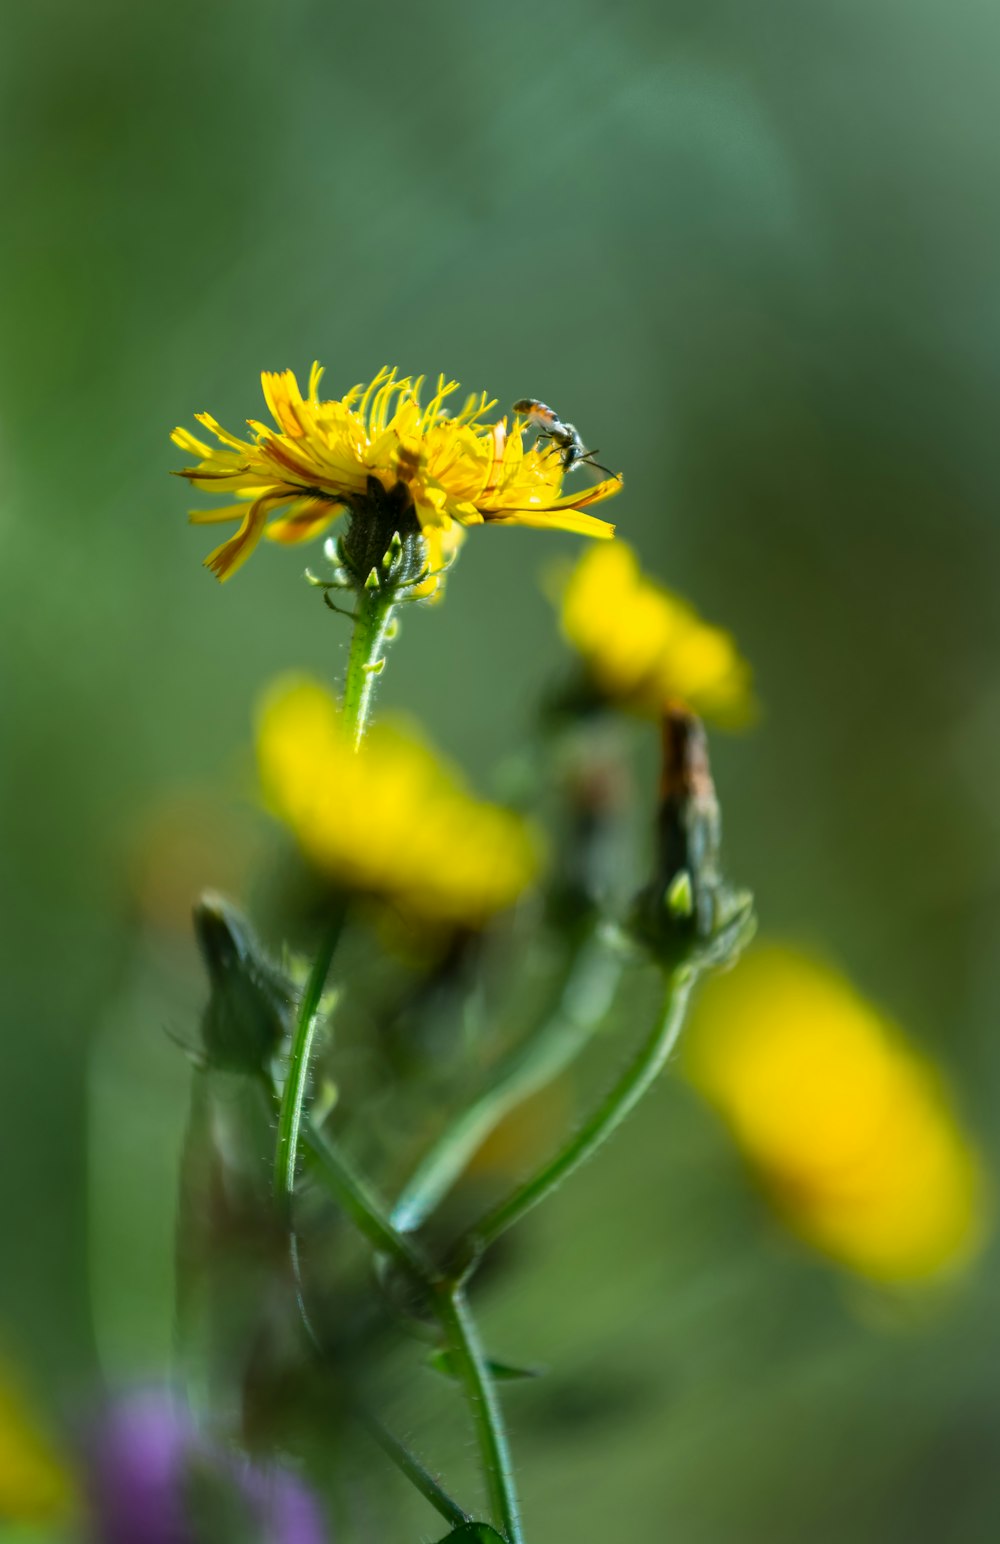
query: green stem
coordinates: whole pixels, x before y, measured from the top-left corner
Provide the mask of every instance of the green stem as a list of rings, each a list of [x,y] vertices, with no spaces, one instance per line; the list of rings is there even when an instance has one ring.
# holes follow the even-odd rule
[[[632,1062],[590,1118],[572,1135],[558,1154],[489,1213],[471,1231],[460,1250],[461,1257],[471,1263],[494,1240],[552,1192],[571,1173],[583,1163],[606,1141],[656,1080],[677,1043],[697,973],[687,966],[675,970],[669,978],[663,1006],[655,1027]]]
[[[524,1544],[508,1446],[495,1386],[461,1285],[443,1280],[415,1240],[394,1228],[382,1203],[368,1184],[306,1118],[303,1124],[303,1140],[316,1159],[318,1171],[365,1237],[381,1252],[387,1254],[428,1290],[428,1305],[436,1315],[454,1359],[475,1426],[492,1505],[510,1544]]]
[[[455,1365],[476,1431],[494,1515],[509,1544],[523,1544],[523,1535],[510,1455],[503,1419],[495,1386],[464,1291],[460,1285],[448,1284],[440,1288],[437,1295],[437,1313],[455,1359]]]
[[[274,1165],[274,1193],[280,1205],[290,1209],[296,1178],[299,1139],[308,1081],[312,1045],[318,1021],[318,1011],[329,970],[343,927],[347,908],[341,902],[314,961],[299,1004],[287,1071],[281,1095]]]
[[[359,1415],[363,1425],[383,1451],[433,1507],[455,1528],[468,1523],[473,1519],[453,1499],[410,1449],[376,1417],[368,1411],[360,1411]]]
[[[314,1158],[318,1172],[361,1232],[377,1250],[389,1256],[413,1278],[427,1289],[432,1306],[447,1334],[442,1306],[441,1281],[433,1265],[414,1241],[396,1232],[388,1218],[385,1207],[367,1182],[306,1117],[302,1129],[303,1140]],[[450,1524],[457,1527],[472,1519],[450,1496],[410,1450],[369,1412],[360,1409],[359,1415],[368,1430],[391,1459]]]
[[[542,1026],[504,1056],[491,1073],[490,1086],[450,1122],[424,1156],[396,1202],[390,1217],[395,1227],[404,1232],[419,1228],[459,1177],[480,1145],[509,1111],[558,1076],[584,1048],[605,1015],[621,971],[620,960],[590,934],[584,943],[573,949],[558,982],[556,1006]]]
[[[345,676],[343,699],[343,719],[353,737],[355,749],[360,745],[367,725],[373,698],[375,682],[385,663],[383,649],[392,620],[393,604],[392,592],[366,585],[356,592],[355,619]]]
[[[365,1179],[358,1175],[339,1150],[305,1117],[302,1128],[302,1139],[313,1155],[317,1171],[331,1192],[352,1218],[359,1230],[377,1250],[391,1257],[411,1276],[428,1287],[436,1286],[439,1278],[434,1266],[414,1240],[398,1232],[391,1223],[386,1207]]]

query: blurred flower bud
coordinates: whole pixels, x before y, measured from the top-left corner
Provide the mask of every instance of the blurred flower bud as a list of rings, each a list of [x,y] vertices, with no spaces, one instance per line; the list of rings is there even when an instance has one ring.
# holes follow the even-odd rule
[[[246,920],[235,908],[214,892],[205,892],[194,909],[195,931],[210,979],[210,994],[202,1022],[202,1043],[207,1064],[219,1070],[255,1075],[267,1066],[281,1046],[291,1006],[291,986],[269,961]]]
[[[735,890],[724,878],[721,867],[721,814],[710,769],[707,740],[703,724],[693,715],[677,708],[666,713],[662,721],[662,764],[657,822],[657,844],[653,880],[638,896],[631,920],[633,934],[665,964],[711,965],[731,962],[751,938],[754,927],[752,899],[748,892]]]

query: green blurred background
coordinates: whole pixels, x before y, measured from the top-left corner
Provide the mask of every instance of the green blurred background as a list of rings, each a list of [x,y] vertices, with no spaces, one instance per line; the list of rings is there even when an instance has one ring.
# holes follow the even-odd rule
[[[168,430],[207,407],[229,426],[262,413],[257,372],[324,360],[334,393],[389,363],[487,388],[504,404],[526,393],[554,402],[628,479],[612,514],[649,566],[735,632],[755,666],[766,715],[754,734],[715,745],[732,872],[755,888],[765,931],[822,947],[939,1059],[982,1146],[995,1148],[1000,701],[997,605],[1000,353],[999,21],[994,5],[858,0],[473,6],[453,4],[36,0],[4,7],[0,368],[3,974],[0,1346],[57,1424],[98,1376],[153,1370],[164,1334],[171,1172],[187,1076],[163,1029],[190,1035],[203,986],[182,924],[191,888],[216,882],[246,900],[259,827],[249,805],[251,703],[266,674],[289,665],[335,674],[346,634],[301,583],[302,553],[269,548],[221,590],[199,565],[213,534],[189,529]],[[532,1538],[584,1543],[639,1537],[704,1543],[994,1539],[1000,1510],[995,1249],[956,1293],[917,1312],[893,1312],[787,1242],[756,1201],[712,1119],[675,1085],[555,1202],[485,1315],[500,1352],[551,1365],[549,1380],[508,1397]],[[381,701],[411,708],[479,780],[516,737],[562,648],[538,575],[575,540],[515,530],[472,533],[443,607],[408,619]],[[615,1197],[639,1178],[663,1224],[651,1251]],[[157,856],[169,851],[177,873],[160,884]]]

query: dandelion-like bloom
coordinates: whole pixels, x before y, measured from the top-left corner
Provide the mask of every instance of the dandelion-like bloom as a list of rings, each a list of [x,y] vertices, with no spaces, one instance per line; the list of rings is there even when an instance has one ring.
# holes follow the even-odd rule
[[[263,534],[281,543],[297,543],[319,535],[345,510],[361,516],[371,511],[373,489],[395,499],[435,544],[455,545],[454,529],[484,523],[535,526],[610,538],[614,526],[581,511],[617,493],[622,483],[614,477],[566,496],[562,491],[563,466],[553,446],[524,446],[527,419],[484,421],[496,402],[473,394],[452,417],[445,402],[459,387],[441,377],[428,405],[421,405],[422,378],[398,377],[394,369],[383,368],[368,386],[356,385],[340,399],[320,400],[321,368],[315,364],[304,399],[293,371],[261,374],[264,396],[277,428],[249,419],[252,438],[245,441],[226,431],[208,412],[195,415],[220,443],[213,447],[181,427],[173,432],[174,443],[200,460],[180,473],[201,491],[227,496],[229,502],[215,509],[191,512],[193,523],[238,523],[238,531],[206,558],[206,567],[225,580],[246,560]]]
[[[515,901],[535,875],[540,861],[536,844],[524,821],[506,809],[476,800],[424,744],[397,726],[377,722],[355,751],[335,700],[321,684],[300,677],[277,681],[264,700],[258,722],[258,759],[265,796],[275,813],[290,827],[307,859],[338,885],[390,901],[408,914],[434,922],[475,925]]]
[[[908,1046],[901,1032],[832,971],[790,950],[771,945],[752,952],[734,972],[708,981],[693,1021],[687,1047],[687,1069],[695,1084],[721,1112],[739,1145],[787,1222],[805,1241],[859,1273],[882,1282],[916,1282],[968,1258],[983,1232],[983,1189],[979,1164],[957,1121],[934,1069]]]
[[[605,701],[655,716],[680,707],[725,726],[738,727],[755,712],[748,666],[728,633],[703,621],[689,604],[642,574],[633,550],[620,541],[585,552],[570,576],[562,596],[561,621],[565,636],[581,655],[594,689]]]

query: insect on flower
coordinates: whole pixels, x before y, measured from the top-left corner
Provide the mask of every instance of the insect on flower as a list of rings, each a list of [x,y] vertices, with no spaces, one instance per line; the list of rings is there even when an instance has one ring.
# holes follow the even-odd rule
[[[562,420],[552,408],[537,399],[525,398],[513,403],[513,411],[523,414],[539,430],[538,439],[549,439],[558,453],[564,473],[568,473],[581,465],[588,465],[620,480],[620,475],[595,460],[597,451],[587,449],[579,432],[573,424]]]

